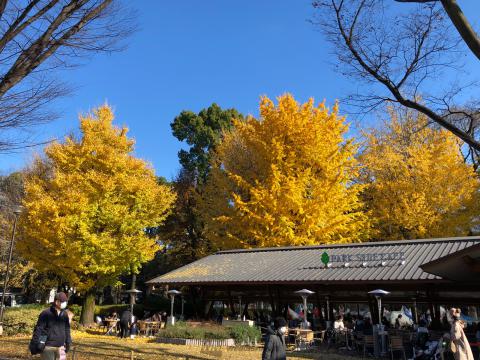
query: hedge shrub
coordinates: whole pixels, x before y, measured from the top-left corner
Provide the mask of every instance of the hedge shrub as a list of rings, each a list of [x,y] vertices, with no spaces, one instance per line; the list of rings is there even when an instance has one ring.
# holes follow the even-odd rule
[[[241,345],[241,344],[250,345],[254,344],[261,339],[261,332],[260,328],[255,326],[241,325],[236,325],[230,328],[230,333],[232,338],[235,339],[236,344]]]
[[[42,310],[47,307],[44,305],[32,304],[34,305],[27,305],[19,307],[15,307],[11,308],[7,307],[5,310],[4,319],[4,333],[9,336],[20,334],[31,334],[37,322],[38,317]]]
[[[230,334],[227,328],[222,327],[218,326],[198,327],[190,327],[187,323],[183,322],[178,322],[173,326],[168,326],[160,332],[159,336],[167,338],[174,338],[197,339],[226,339],[230,338]]]
[[[181,322],[177,322],[175,326],[169,326],[161,331],[159,335],[160,337],[169,338],[201,339],[209,340],[218,339],[226,339],[233,338],[238,345],[245,344],[253,344],[261,338],[261,332],[259,328],[255,326],[251,327],[247,325],[238,325],[231,327],[214,326],[192,327],[187,324],[189,323]]]

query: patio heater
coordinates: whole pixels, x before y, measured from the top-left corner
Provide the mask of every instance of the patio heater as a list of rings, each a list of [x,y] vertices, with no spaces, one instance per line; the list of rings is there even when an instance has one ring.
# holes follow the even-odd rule
[[[130,310],[132,318],[132,323],[133,321],[133,312],[136,296],[139,293],[141,293],[141,291],[136,289],[130,289],[124,292],[128,293],[130,296]]]
[[[301,289],[303,290],[295,291],[296,294],[301,296],[303,300],[304,319],[303,324],[304,328],[306,329],[308,328],[307,313],[307,299],[309,295],[314,294],[314,292],[307,289]]]
[[[167,318],[167,323],[170,325],[175,325],[174,308],[174,303],[175,297],[176,295],[180,295],[182,294],[180,291],[176,290],[170,290],[166,292],[168,293],[166,294],[170,295],[171,301],[171,312],[170,317]]]
[[[380,355],[383,356],[386,354],[386,341],[384,329],[382,323],[382,298],[391,293],[381,289],[377,289],[369,292],[368,293],[376,298],[378,306],[378,324],[376,333],[377,337],[380,340],[380,345],[376,342],[377,346],[375,346],[374,351],[376,356],[378,356],[379,349],[379,345],[381,346],[381,351]]]

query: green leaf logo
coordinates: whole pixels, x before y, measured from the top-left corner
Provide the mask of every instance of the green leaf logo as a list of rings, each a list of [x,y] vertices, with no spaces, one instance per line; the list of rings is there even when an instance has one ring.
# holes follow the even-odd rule
[[[324,252],[321,257],[321,261],[326,267],[329,262],[330,258],[328,254],[326,253],[328,252]]]

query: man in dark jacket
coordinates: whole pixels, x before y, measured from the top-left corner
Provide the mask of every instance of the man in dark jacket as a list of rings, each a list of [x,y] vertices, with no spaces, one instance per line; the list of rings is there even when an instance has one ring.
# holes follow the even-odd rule
[[[65,293],[61,292],[55,295],[54,302],[50,308],[44,310],[39,316],[35,330],[34,338],[38,339],[40,345],[43,346],[43,341],[45,341],[44,346],[45,346],[41,354],[41,360],[58,360],[62,351],[68,352],[72,342],[70,330],[70,324],[68,315],[65,310],[67,305],[68,299]]]
[[[271,329],[267,337],[262,355],[262,360],[286,360],[286,354],[285,335],[287,331],[287,323],[285,319],[281,317],[275,319],[274,324],[274,329]]]
[[[130,311],[129,310],[125,310],[121,315],[120,320],[120,334],[121,338],[127,338],[130,334],[130,327],[132,323],[132,315]]]

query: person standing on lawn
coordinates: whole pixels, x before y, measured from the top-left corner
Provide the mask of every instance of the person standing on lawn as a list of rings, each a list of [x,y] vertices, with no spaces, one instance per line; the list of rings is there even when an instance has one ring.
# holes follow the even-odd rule
[[[130,334],[130,327],[133,323],[132,314],[130,310],[126,310],[121,314],[120,321],[120,334],[121,338],[128,338]]]
[[[41,353],[41,360],[60,360],[62,356],[68,352],[71,346],[72,342],[70,330],[70,322],[68,314],[66,310],[68,299],[67,295],[62,292],[55,294],[54,302],[51,307],[43,311],[39,316],[35,330],[34,338],[45,340],[43,351]]]
[[[277,317],[274,322],[274,329],[269,329],[270,331],[265,342],[264,349],[262,355],[262,360],[286,360],[286,352],[285,335],[287,331],[287,324],[286,320],[282,317]]]

